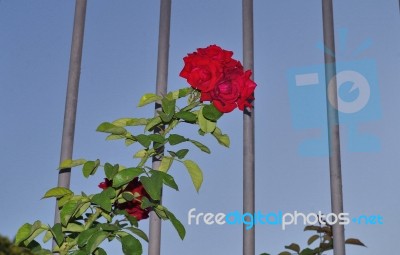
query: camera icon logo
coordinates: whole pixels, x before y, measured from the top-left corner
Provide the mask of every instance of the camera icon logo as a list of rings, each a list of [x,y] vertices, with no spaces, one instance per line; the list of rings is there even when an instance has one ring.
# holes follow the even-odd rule
[[[301,156],[325,156],[329,155],[328,139],[327,109],[327,100],[331,106],[338,111],[340,126],[345,127],[345,135],[341,132],[341,139],[342,151],[353,152],[376,152],[380,150],[380,142],[378,138],[372,134],[363,133],[358,130],[359,126],[365,123],[376,121],[381,118],[381,112],[379,90],[377,75],[377,70],[375,61],[371,59],[363,59],[363,60],[343,62],[336,62],[336,73],[335,77],[329,77],[328,86],[326,86],[325,75],[325,65],[323,64],[288,69],[287,75],[292,124],[294,129],[302,131],[311,130],[318,130],[318,135],[309,137],[300,143],[298,149]],[[336,79],[337,85],[337,92],[338,104],[333,99],[333,80]],[[328,95],[325,93],[328,88]]]

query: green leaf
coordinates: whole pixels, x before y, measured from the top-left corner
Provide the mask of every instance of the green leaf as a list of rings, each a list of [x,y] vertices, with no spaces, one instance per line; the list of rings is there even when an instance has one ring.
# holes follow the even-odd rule
[[[201,107],[199,111],[198,112],[198,119],[199,125],[201,130],[206,133],[210,133],[214,131],[216,127],[216,122],[212,121],[209,120],[204,117],[203,112],[203,108],[205,107]]]
[[[81,165],[82,165],[87,161],[84,159],[76,159],[78,160],[66,159],[68,160],[64,160],[60,165],[58,169],[59,170],[64,169],[71,168]]]
[[[72,194],[74,193],[70,190],[66,188],[62,187],[56,187],[51,189],[46,192],[42,199],[44,198],[48,198],[53,197],[60,198],[66,195]]]
[[[142,107],[143,106],[157,101],[162,99],[162,96],[157,95],[152,93],[148,93],[144,95],[143,95],[140,100],[138,106],[138,107]]]
[[[48,230],[47,230],[43,238],[43,243],[45,243],[49,241],[51,238],[52,240],[53,235],[50,229]]]
[[[147,152],[147,151],[146,149],[142,149],[142,150],[137,151],[133,157],[136,158],[142,158],[146,156]]]
[[[158,174],[158,171],[154,171],[151,177],[143,176],[140,179],[145,189],[150,196],[153,200],[160,200],[161,196],[161,192],[163,181],[162,175]]]
[[[165,208],[164,209],[164,210],[167,216],[170,220],[174,227],[178,233],[181,239],[183,240],[185,237],[186,232],[184,227],[182,223],[174,216],[174,214],[169,211]]]
[[[69,223],[67,226],[62,228],[62,231],[69,232],[79,233],[83,231],[84,231],[84,226],[81,224],[73,223]]]
[[[285,251],[278,254],[279,255],[293,255],[289,252]]]
[[[164,143],[166,139],[161,135],[159,134],[152,134],[148,135],[148,138],[154,142],[160,143],[160,144]]]
[[[163,172],[167,172],[170,168],[173,162],[173,158],[171,157],[165,156],[164,155],[162,159],[159,167],[158,170]]]
[[[156,126],[162,122],[161,118],[162,117],[159,116],[155,117],[151,119],[150,119],[145,128],[145,131],[148,131],[152,129]]]
[[[194,113],[186,111],[179,111],[181,112],[177,112],[175,115],[177,118],[182,119],[187,122],[192,123],[196,122],[197,118],[197,114],[196,116]]]
[[[180,150],[175,153],[176,155],[179,159],[183,159],[187,154],[189,151],[188,149],[182,149]]]
[[[102,230],[107,231],[116,231],[120,229],[120,227],[114,224],[104,223],[100,224],[99,225],[99,226]]]
[[[320,236],[318,235],[314,235],[312,236],[308,239],[307,244],[310,245],[315,241],[318,239],[319,239]]]
[[[188,139],[180,135],[176,134],[171,134],[168,138],[168,140],[171,145],[175,145],[183,142],[188,141]]]
[[[148,208],[149,207],[155,206],[155,204],[150,201],[147,197],[142,197],[142,201],[141,208],[144,209]]]
[[[60,223],[56,223],[51,229],[51,231],[58,246],[61,246],[64,240],[64,235],[62,231],[62,227]]]
[[[121,238],[122,247],[122,250],[125,255],[142,255],[143,249],[142,251],[142,246],[139,240],[134,237],[130,235],[127,235]]]
[[[213,136],[217,139],[218,143],[224,146],[229,148],[230,144],[230,139],[228,135],[224,134],[222,134],[222,132],[217,126],[216,128],[212,133]]]
[[[147,119],[143,118],[121,118],[111,122],[116,126],[122,127],[129,126],[133,126],[146,125],[147,123]]]
[[[146,135],[141,134],[135,137],[139,143],[143,146],[147,148],[151,145],[151,139]]]
[[[132,201],[135,197],[133,193],[128,191],[122,193],[122,197],[127,201]]]
[[[166,97],[161,100],[162,108],[164,113],[172,117],[175,112],[176,100],[170,100]]]
[[[164,174],[163,177],[164,184],[178,191],[179,191],[178,185],[176,183],[174,179],[171,175],[167,174]]]
[[[128,227],[127,229],[144,240],[147,242],[149,241],[147,236],[146,233],[141,230],[142,229],[132,227]]]
[[[70,200],[64,205],[60,211],[60,217],[62,225],[65,226],[67,225],[70,219],[75,213],[77,210],[79,205],[80,205],[79,201],[74,200]]]
[[[86,251],[90,254],[92,254],[103,241],[108,237],[109,233],[108,233],[104,231],[98,231],[91,236],[87,243]]]
[[[350,238],[345,241],[346,244],[350,244],[355,245],[362,246],[366,247],[367,246],[358,239],[352,238]]]
[[[111,200],[110,199],[108,195],[103,191],[103,192],[94,195],[91,200],[92,202],[93,203],[99,205],[100,207],[108,212],[111,212],[112,206]]]
[[[171,92],[169,92],[166,96],[169,100],[178,99],[187,96],[189,93],[193,91],[194,90],[190,87],[186,87],[186,88],[181,89]]]
[[[91,236],[99,230],[97,227],[95,228],[90,228],[86,230],[85,230],[79,234],[77,241],[77,243],[79,247],[83,247],[87,242]]]
[[[209,105],[205,105],[202,110],[202,113],[205,118],[211,121],[215,122],[224,114],[217,110],[217,108],[212,104],[207,104]]]
[[[203,144],[197,141],[193,140],[188,140],[192,143],[202,151],[207,153],[210,154],[211,152],[209,148]]]
[[[195,188],[198,193],[203,181],[203,174],[201,170],[197,164],[194,161],[188,160],[183,161],[183,162],[188,171]]]
[[[97,127],[96,131],[100,132],[109,133],[116,135],[124,135],[128,132],[127,131],[125,128],[117,126],[111,123],[107,122],[103,122]]]
[[[84,177],[88,178],[89,176],[94,174],[99,166],[100,165],[100,161],[98,159],[95,161],[89,161],[85,162],[85,163],[82,169]]]
[[[23,241],[30,237],[32,226],[32,225],[28,223],[26,223],[20,227],[16,235],[15,242],[18,245]]]
[[[125,137],[125,135],[117,135],[111,134],[106,137],[106,141],[110,141],[115,140],[124,139]]]
[[[109,163],[105,163],[104,168],[105,175],[108,180],[113,180],[114,176],[118,173],[119,167],[119,165],[118,164],[114,165],[114,166]]]
[[[285,246],[285,248],[296,252],[299,253],[300,251],[300,246],[297,244],[293,243],[287,246]]]
[[[103,249],[99,247],[94,251],[94,255],[107,255],[107,254],[104,249]]]
[[[134,179],[136,177],[143,173],[143,169],[139,168],[128,168],[124,169],[119,172],[114,176],[113,181],[112,187],[117,188],[118,188],[128,183]]]
[[[315,251],[309,248],[307,248],[303,249],[300,253],[300,255],[314,255],[316,254]]]

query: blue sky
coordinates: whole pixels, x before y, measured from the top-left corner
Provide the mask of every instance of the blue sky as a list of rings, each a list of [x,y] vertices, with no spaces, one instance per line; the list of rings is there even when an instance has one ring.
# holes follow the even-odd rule
[[[56,185],[72,28],[75,1],[40,1],[2,0],[0,5],[0,114],[2,121],[0,136],[0,160],[2,167],[0,174],[0,200],[3,205],[0,214],[0,234],[12,237],[21,224],[39,219],[49,223],[53,223],[54,201],[40,199],[46,191]],[[323,53],[316,45],[322,41],[321,1],[269,1],[255,0],[255,80],[258,84],[256,95],[256,209],[265,212],[330,212],[328,157],[303,157],[297,149],[302,141],[319,135],[320,127],[301,130],[294,127],[292,117],[302,113],[291,107],[288,70],[323,65]],[[346,227],[346,236],[360,238],[369,248],[349,248],[347,253],[368,255],[391,254],[398,239],[400,205],[399,162],[400,123],[398,115],[400,37],[398,32],[400,28],[398,2],[394,0],[376,1],[334,1],[335,25],[337,30],[348,29],[346,47],[337,50],[338,61],[350,63],[372,59],[376,64],[375,71],[379,92],[372,95],[379,97],[380,117],[368,120],[357,121],[358,132],[372,134],[379,140],[380,150],[376,152],[351,152],[351,135],[347,125],[342,126],[342,159],[344,210],[352,215],[382,215],[384,225],[363,225],[351,224]],[[147,116],[152,113],[152,107],[141,109],[135,107],[142,94],[154,91],[156,66],[159,8],[159,1],[110,1],[98,0],[88,2],[74,153],[75,158],[100,159],[125,165],[134,164],[132,157],[135,147],[126,148],[122,143],[104,141],[105,135],[94,132],[99,123],[123,117]],[[209,146],[213,152],[210,156],[192,152],[190,157],[198,162],[204,171],[205,179],[201,192],[197,195],[184,169],[179,166],[171,170],[180,188],[180,192],[165,190],[164,203],[186,224],[187,238],[182,242],[168,222],[163,225],[162,254],[218,255],[225,254],[241,254],[242,227],[229,225],[197,226],[187,224],[187,212],[194,207],[199,212],[225,213],[242,209],[242,119],[241,112],[236,111],[220,120],[221,129],[231,136],[231,149],[221,148],[212,138],[198,138]],[[172,7],[169,80],[169,91],[188,85],[178,75],[183,65],[182,57],[200,47],[216,44],[233,51],[237,59],[241,59],[242,44],[241,33],[241,1],[175,0]],[[283,232],[279,226],[256,226],[256,252],[280,253],[285,245],[296,242],[304,246],[310,234],[302,232],[303,226],[290,226]],[[89,193],[98,191],[97,185],[103,177],[99,174],[95,178],[85,179],[76,168],[72,176],[72,190]],[[356,55],[356,49],[369,38],[373,45]],[[110,254],[122,254],[117,245],[107,245]],[[196,137],[196,130],[186,129],[182,131]],[[142,229],[148,229],[147,222],[141,222]]]

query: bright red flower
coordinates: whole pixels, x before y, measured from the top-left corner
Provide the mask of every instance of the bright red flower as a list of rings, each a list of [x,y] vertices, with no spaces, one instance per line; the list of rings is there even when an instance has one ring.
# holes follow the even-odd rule
[[[190,85],[201,92],[200,101],[211,101],[219,111],[225,113],[233,111],[237,107],[243,111],[245,107],[252,107],[252,102],[254,99],[254,92],[256,85],[250,78],[252,74],[250,70],[244,71],[242,64],[238,61],[232,58],[233,52],[225,50],[216,45],[211,45],[206,48],[199,48],[196,52],[189,54],[184,59],[185,65],[180,74],[181,77],[186,78]]]

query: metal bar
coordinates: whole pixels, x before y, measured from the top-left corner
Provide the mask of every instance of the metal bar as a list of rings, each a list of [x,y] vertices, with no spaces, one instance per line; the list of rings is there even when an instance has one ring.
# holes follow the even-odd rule
[[[170,30],[171,8],[171,0],[160,0],[160,15],[159,28],[158,51],[157,67],[156,90],[156,94],[161,95],[165,95],[167,92],[168,68],[169,50]],[[150,213],[149,234],[149,238],[148,255],[160,255],[161,237],[161,221],[157,215],[153,212]],[[158,169],[160,164],[160,158],[153,158],[152,169]],[[161,107],[159,103],[156,103],[155,108],[155,115],[157,115],[157,112]]]
[[[255,114],[254,109],[245,108],[243,115],[243,212],[254,215],[255,207],[255,166],[254,125]],[[242,7],[243,31],[243,65],[245,69],[254,70],[254,54],[253,9],[253,0],[242,0]],[[243,255],[255,255],[255,224],[253,224],[253,228],[246,230],[246,226],[243,224]]]
[[[325,59],[325,75],[327,90],[326,88],[328,126],[329,148],[330,185],[331,189],[331,202],[332,212],[338,215],[343,212],[342,176],[341,172],[340,143],[339,120],[337,106],[338,106],[336,74],[335,53],[334,23],[333,8],[332,0],[322,0],[324,44],[331,52],[325,51],[324,57]],[[334,255],[345,255],[345,247],[344,226],[337,224],[333,225]]]
[[[60,158],[60,162],[72,158],[74,138],[76,117],[77,106],[79,86],[81,64],[83,43],[85,22],[87,1],[85,0],[76,0],[75,9],[74,23],[70,56],[69,72],[68,77],[66,100],[65,106],[63,130],[62,137]],[[71,169],[63,169],[59,172],[58,179],[58,186],[69,188],[70,186],[70,181]],[[58,207],[56,205],[55,214],[55,223],[60,222]]]

